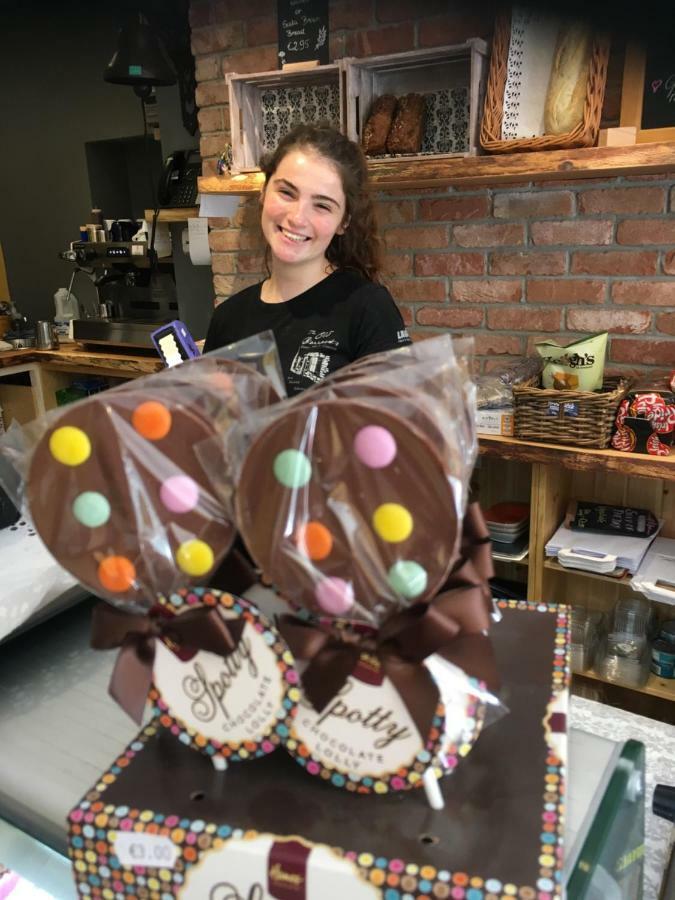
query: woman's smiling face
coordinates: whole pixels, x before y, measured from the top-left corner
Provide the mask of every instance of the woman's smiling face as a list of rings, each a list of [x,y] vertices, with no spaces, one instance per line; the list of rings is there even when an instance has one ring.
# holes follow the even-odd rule
[[[339,173],[334,164],[309,148],[293,149],[284,156],[266,186],[263,198],[261,221],[263,233],[272,253],[273,261],[285,264],[315,265],[323,271],[327,262],[325,253],[334,235],[343,233],[346,210],[346,200]]]

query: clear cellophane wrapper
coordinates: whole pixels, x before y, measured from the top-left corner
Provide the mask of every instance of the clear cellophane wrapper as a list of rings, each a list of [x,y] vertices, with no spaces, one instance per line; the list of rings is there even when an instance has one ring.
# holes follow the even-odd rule
[[[213,490],[193,447],[217,436],[221,440],[241,417],[278,400],[283,382],[273,337],[267,333],[155,374],[139,378],[91,397],[50,411],[24,427],[12,426],[0,443],[0,482],[17,506],[27,512],[48,549],[61,565],[94,594],[122,607],[144,611],[155,606],[157,596],[207,582],[230,549],[237,531],[230,514]]]

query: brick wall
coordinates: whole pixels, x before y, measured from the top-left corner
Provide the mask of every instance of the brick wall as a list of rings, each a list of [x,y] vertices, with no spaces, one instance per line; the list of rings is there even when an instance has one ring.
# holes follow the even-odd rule
[[[662,176],[643,177],[506,185],[475,189],[412,190],[377,194],[380,224],[385,244],[385,279],[415,338],[445,331],[474,335],[479,363],[488,371],[498,356],[526,353],[540,337],[570,340],[587,332],[610,331],[609,370],[634,372],[675,367],[675,179]],[[252,72],[276,68],[276,1],[193,0],[191,7],[192,45],[196,60],[198,106],[205,174],[213,174],[217,157],[229,139],[229,113],[224,72]],[[461,41],[470,36],[489,37],[493,16],[490,8],[446,14],[447,3],[435,0],[333,0],[330,5],[331,57],[370,55]],[[233,292],[264,277],[257,200],[243,200],[233,220],[211,220],[215,301],[220,302]],[[426,16],[414,18],[421,6]]]

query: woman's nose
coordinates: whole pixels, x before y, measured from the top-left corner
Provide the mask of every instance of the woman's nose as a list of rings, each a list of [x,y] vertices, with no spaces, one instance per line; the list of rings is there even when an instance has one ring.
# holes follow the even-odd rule
[[[297,198],[293,203],[288,211],[288,217],[290,221],[296,224],[301,224],[305,222],[307,218],[307,208],[305,203],[301,198]]]

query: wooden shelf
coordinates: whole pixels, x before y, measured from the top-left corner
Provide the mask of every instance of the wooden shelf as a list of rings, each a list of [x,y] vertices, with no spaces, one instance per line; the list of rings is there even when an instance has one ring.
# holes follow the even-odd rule
[[[160,209],[158,215],[157,222],[178,223],[199,216],[199,207],[186,208]],[[154,214],[154,210],[145,209],[145,219],[151,224]]]
[[[579,448],[562,445],[529,442],[508,437],[488,436],[479,438],[479,451],[481,455],[497,457],[536,464],[541,463],[581,471],[589,471],[601,469],[607,472],[643,477],[669,479],[675,478],[675,454],[665,457],[657,457],[644,454],[625,453],[609,449],[603,450]]]
[[[404,158],[369,161],[368,166],[372,185],[380,190],[444,187],[450,185],[469,187],[511,182],[568,180],[606,176],[671,173],[675,171],[675,141],[649,144],[640,144],[624,147],[600,147],[525,153],[483,155],[468,157],[409,161]],[[231,176],[207,176],[199,178],[199,191],[205,194],[258,194],[264,183],[264,176],[259,172]]]
[[[574,670],[573,674],[578,676],[595,680],[616,687],[630,690],[667,700],[675,701],[675,680],[671,679],[663,679],[654,674],[650,674],[648,681],[643,687],[633,687],[623,684],[618,684],[605,680],[595,672],[591,670]]]
[[[543,564],[546,569],[566,574],[575,575],[579,575],[585,578],[602,581],[616,585],[629,585],[632,577],[629,572],[620,577],[611,577],[610,575],[591,572],[579,569],[569,568],[562,565],[556,560],[552,558],[546,558]]]

